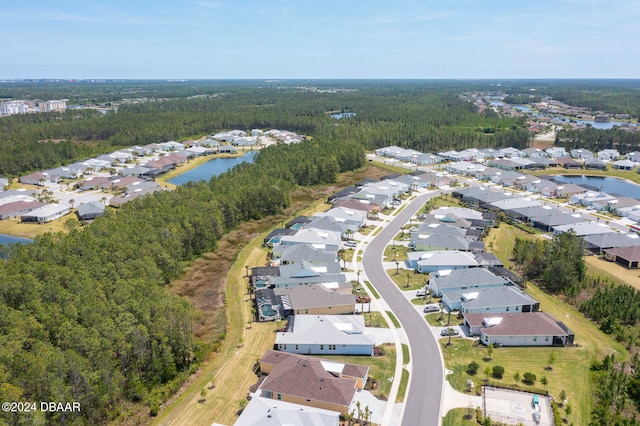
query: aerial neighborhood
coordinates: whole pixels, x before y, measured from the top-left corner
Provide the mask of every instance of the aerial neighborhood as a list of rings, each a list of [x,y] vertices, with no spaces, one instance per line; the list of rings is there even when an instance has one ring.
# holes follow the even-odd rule
[[[277,143],[291,144],[301,142],[305,137],[289,131],[273,129],[265,132],[255,128],[250,133],[240,130],[221,132],[200,139],[181,142],[170,141],[126,148],[107,154],[51,169],[42,170],[18,177],[17,181],[23,186],[19,189],[10,189],[9,178],[0,178],[0,219],[18,218],[21,222],[46,223],[69,214],[75,208],[79,220],[86,221],[102,216],[107,206],[116,207],[143,195],[168,189],[155,181],[155,178],[197,157],[219,154],[238,154],[238,148],[267,146]]]
[[[526,292],[523,279],[508,269],[485,246],[484,238],[500,217],[523,223],[552,235],[572,231],[582,238],[589,250],[630,269],[640,265],[640,239],[635,232],[584,217],[580,211],[613,213],[631,224],[640,220],[640,200],[557,180],[552,176],[531,175],[528,171],[555,168],[620,168],[633,171],[640,154],[606,150],[593,154],[585,150],[492,148],[428,153],[392,146],[374,151],[377,159],[407,168],[407,173],[364,180],[327,197],[329,209],[307,217],[302,215],[271,231],[262,241],[270,253],[264,264],[251,267],[248,273],[256,321],[283,321],[284,327],[276,333],[274,347],[259,359],[262,382],[236,424],[260,424],[261,419],[276,415],[305,423],[310,417],[324,419],[322,424],[337,424],[338,419],[351,413],[365,391],[375,385],[367,366],[320,358],[328,355],[377,356],[380,344],[390,341],[367,322],[362,314],[371,311],[372,300],[352,258],[368,239],[365,229],[379,227],[414,194],[447,191],[465,207],[441,207],[423,210],[410,221],[390,247],[394,256],[383,259],[390,269],[425,275],[423,290],[404,291],[407,298],[439,299],[439,304],[415,305],[420,313],[431,314],[454,313],[461,325],[433,330],[440,337],[462,336],[488,346],[573,346],[575,334],[559,319],[544,311],[542,304]],[[145,194],[165,190],[153,179],[196,156],[225,152],[236,153],[239,146],[258,146],[274,140],[294,144],[303,138],[290,132],[253,130],[249,133],[237,130],[215,134],[198,141],[168,142],[128,148],[76,163],[19,177],[19,182],[33,189],[10,189],[0,192],[0,215],[2,219],[17,217],[23,222],[47,222],[66,215],[75,207],[80,220],[90,221],[103,215],[107,205],[114,207]],[[383,408],[366,406],[372,419],[381,419]],[[577,208],[572,213],[558,209],[560,203]],[[407,254],[399,260],[396,251],[402,246]]]

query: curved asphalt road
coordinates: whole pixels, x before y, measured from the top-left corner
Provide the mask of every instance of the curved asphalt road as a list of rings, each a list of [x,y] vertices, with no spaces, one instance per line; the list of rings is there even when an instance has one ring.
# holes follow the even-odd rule
[[[407,426],[422,425],[439,425],[441,421],[440,412],[443,388],[444,368],[438,344],[427,323],[386,274],[381,261],[385,247],[401,228],[429,199],[439,195],[438,191],[418,197],[405,207],[367,246],[362,259],[363,268],[370,281],[391,309],[401,324],[409,340],[412,366],[409,385],[406,396],[402,424]]]

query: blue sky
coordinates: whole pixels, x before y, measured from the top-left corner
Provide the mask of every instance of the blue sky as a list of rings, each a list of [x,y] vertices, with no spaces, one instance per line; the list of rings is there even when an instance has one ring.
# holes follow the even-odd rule
[[[636,0],[449,0],[436,1],[384,0],[250,0],[31,0],[23,2],[3,2],[0,18],[0,79],[31,78],[156,78],[160,79],[309,78],[640,78],[640,3]]]

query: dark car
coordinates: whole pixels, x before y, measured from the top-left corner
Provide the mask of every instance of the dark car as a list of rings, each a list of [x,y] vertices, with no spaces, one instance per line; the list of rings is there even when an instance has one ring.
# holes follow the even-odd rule
[[[459,334],[460,333],[456,330],[452,328],[446,328],[441,331],[441,336],[458,336]]]

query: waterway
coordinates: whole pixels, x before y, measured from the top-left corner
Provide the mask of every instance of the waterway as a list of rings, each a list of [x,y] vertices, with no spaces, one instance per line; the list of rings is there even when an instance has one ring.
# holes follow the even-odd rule
[[[217,176],[229,170],[235,166],[244,162],[253,163],[256,155],[259,151],[250,151],[252,152],[247,152],[242,156],[227,158],[215,158],[195,168],[168,180],[168,182],[176,185],[180,185],[188,182],[205,180],[206,181],[210,180],[212,176]]]
[[[555,180],[560,182],[571,183],[582,186],[587,185],[599,189],[608,194],[615,194],[640,200],[640,185],[624,180],[613,177],[590,176],[580,175],[582,176],[568,175],[556,175],[553,176]]]
[[[33,240],[26,238],[10,236],[11,235],[0,234],[0,245],[16,244],[17,243],[26,244],[31,243],[34,241]]]

